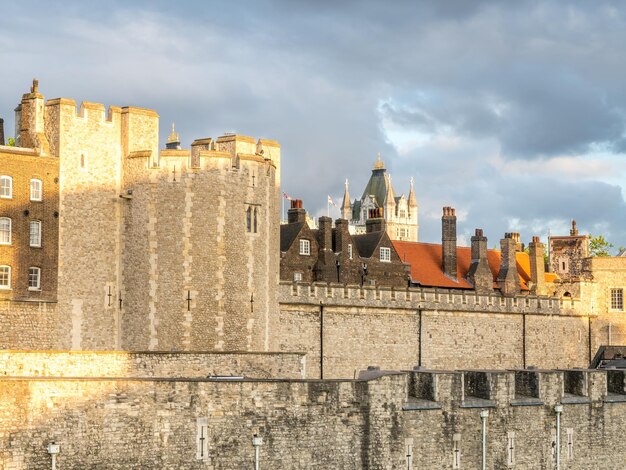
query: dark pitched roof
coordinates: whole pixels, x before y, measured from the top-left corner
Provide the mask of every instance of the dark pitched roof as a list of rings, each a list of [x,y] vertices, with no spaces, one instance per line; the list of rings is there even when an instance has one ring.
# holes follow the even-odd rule
[[[384,231],[377,231],[364,234],[356,235],[352,236],[358,252],[361,257],[367,258],[371,257],[374,251],[380,242],[385,233]]]
[[[381,207],[385,205],[387,196],[388,188],[391,184],[386,174],[386,170],[384,168],[380,169],[376,169],[372,170],[372,174],[364,190],[361,200],[364,200],[367,196],[372,195],[375,197],[377,205]],[[391,194],[395,199],[395,194],[392,187],[391,190]]]
[[[296,222],[294,223],[284,224],[280,226],[280,248],[281,252],[285,252],[289,249],[300,232],[305,222]]]

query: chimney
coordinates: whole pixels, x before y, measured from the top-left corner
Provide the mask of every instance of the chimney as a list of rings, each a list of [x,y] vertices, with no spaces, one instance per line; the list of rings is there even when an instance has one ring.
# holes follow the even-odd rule
[[[467,277],[473,285],[476,292],[482,294],[492,293],[493,289],[493,275],[488,263],[487,252],[487,239],[483,234],[483,229],[475,229],[475,235],[471,237],[471,263]]]
[[[288,223],[305,222],[306,220],[306,211],[302,207],[302,200],[296,199],[291,201],[291,207],[288,211]]]
[[[529,245],[530,269],[530,273],[532,284],[531,289],[531,293],[537,295],[546,295],[545,271],[544,250],[544,246],[540,241],[539,237],[533,236],[532,242]]]
[[[578,232],[577,225],[575,220],[572,220],[572,227],[570,231],[570,236],[578,236]]]
[[[0,119],[0,145],[5,145],[4,124],[4,121],[1,117]]]
[[[335,222],[334,243],[335,249],[338,252],[347,253],[347,245],[351,243],[350,239],[349,230],[349,224],[348,220],[344,219],[336,219]]]
[[[523,252],[524,250],[524,244],[520,242],[520,233],[518,232],[512,232],[511,235],[512,238],[515,242],[515,248],[516,252]]]
[[[366,222],[366,233],[377,232],[385,230],[385,221],[383,215],[383,207],[377,207],[379,208],[370,209],[368,214],[368,218]]]
[[[456,234],[456,220],[455,209],[451,207],[443,207],[442,226],[442,268],[445,275],[456,279],[457,275],[457,262],[456,243],[457,239]]]
[[[520,285],[519,276],[517,271],[516,252],[516,243],[512,233],[506,233],[504,238],[500,240],[501,250],[501,258],[500,269],[497,280],[502,294],[506,296],[513,296],[520,293]]]
[[[332,250],[332,220],[330,217],[322,216],[318,219],[319,230],[318,231],[318,242],[320,250]]]

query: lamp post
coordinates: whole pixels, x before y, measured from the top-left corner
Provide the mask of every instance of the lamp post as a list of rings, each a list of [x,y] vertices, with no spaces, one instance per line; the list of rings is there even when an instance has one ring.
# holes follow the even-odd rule
[[[255,449],[255,470],[259,470],[260,445],[261,446],[262,444],[262,437],[261,437],[256,434],[254,434],[252,441],[252,443]]]
[[[486,431],[487,433],[486,426],[486,422],[489,415],[489,410],[484,409],[480,411],[480,416],[482,424],[482,470],[486,470]]]
[[[560,421],[561,415],[563,411],[563,404],[557,404],[554,408],[556,415],[556,437],[555,441],[556,449],[556,470],[560,470]]]
[[[60,451],[60,445],[56,444],[53,440],[47,447],[47,451],[51,456],[51,468],[52,470],[56,470],[56,457],[57,455]]]

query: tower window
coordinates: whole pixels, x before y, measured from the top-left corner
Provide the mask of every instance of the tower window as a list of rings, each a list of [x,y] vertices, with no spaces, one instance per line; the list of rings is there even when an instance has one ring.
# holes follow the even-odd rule
[[[258,208],[255,207],[254,212],[254,233],[257,233],[257,229],[258,225],[257,226],[258,216]]]
[[[306,239],[301,239],[299,242],[299,254],[302,255],[310,255],[310,241]]]
[[[246,212],[246,222],[247,232],[251,232],[252,228],[252,208],[250,207],[249,206]]]
[[[41,221],[34,220],[30,222],[30,247],[41,247]]]
[[[10,289],[11,266],[3,265],[1,266],[0,267],[0,289]]]
[[[29,285],[28,290],[40,290],[40,281],[41,269],[38,267],[30,267],[29,270]]]
[[[0,244],[11,244],[11,228],[12,222],[10,218],[0,218]]]
[[[386,247],[381,247],[380,250],[380,260],[383,262],[391,262],[391,252],[390,248]]]
[[[31,179],[30,182],[30,200],[33,201],[42,201],[42,181],[38,179]]]
[[[4,176],[0,176],[0,198],[12,198],[12,177],[3,175]]]

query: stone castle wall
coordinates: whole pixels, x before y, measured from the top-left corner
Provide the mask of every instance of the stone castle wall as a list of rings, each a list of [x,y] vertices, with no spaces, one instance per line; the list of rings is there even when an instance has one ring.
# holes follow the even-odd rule
[[[304,378],[306,374],[306,357],[300,353],[276,353],[220,352],[206,353],[202,352],[170,353],[107,351],[31,351],[1,350],[0,355],[0,376],[43,377],[152,377],[168,377],[205,378],[209,376],[240,376],[250,378]]]
[[[319,284],[299,284],[282,282],[279,291],[281,321],[273,335],[275,339],[273,350],[296,350],[308,353],[308,377],[320,377],[320,360],[323,351],[324,378],[338,377],[351,378],[358,371],[372,365],[388,368],[411,368],[416,365],[436,369],[505,367],[512,368],[531,366],[548,368],[559,367],[587,367],[589,363],[589,317],[581,312],[579,301],[534,296],[504,297],[496,294],[489,296],[456,290],[419,288],[396,290],[381,288]],[[592,323],[592,336],[599,334]]]
[[[404,373],[371,377],[368,381],[219,381],[203,379],[115,378],[59,379],[0,377],[0,415],[4,417],[0,445],[1,468],[48,468],[51,460],[45,449],[52,440],[61,446],[56,465],[64,469],[93,468],[101,466],[112,469],[147,468],[252,468],[254,460],[253,434],[261,436],[260,467],[287,469],[332,468],[350,469],[427,468],[481,468],[481,410],[488,410],[486,450],[487,468],[551,469],[555,460],[556,423],[555,404],[563,403],[559,451],[563,469],[622,469],[626,453],[621,445],[626,407],[623,372],[577,371]]]

